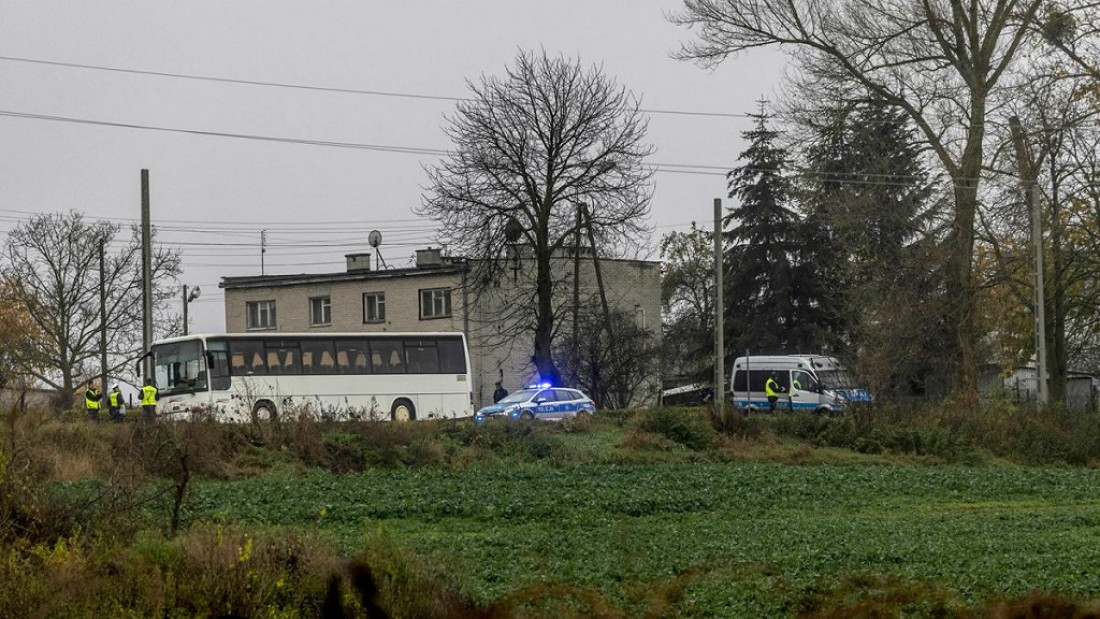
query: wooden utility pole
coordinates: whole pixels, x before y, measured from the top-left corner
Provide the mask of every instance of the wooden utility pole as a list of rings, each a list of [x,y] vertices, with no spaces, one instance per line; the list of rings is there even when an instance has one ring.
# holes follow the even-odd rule
[[[101,237],[99,244],[99,302],[100,324],[100,360],[101,364],[100,381],[100,394],[107,394],[108,388],[107,344],[108,346],[107,327],[106,294],[105,251],[105,238]]]
[[[574,248],[573,291],[572,341],[573,368],[579,368],[578,358],[579,352],[579,284],[582,214],[582,206],[578,204],[576,208]]]
[[[141,215],[143,294],[143,377],[152,378],[152,361],[150,353],[153,336],[152,268],[150,200],[149,185],[149,173],[148,169],[141,169]]]
[[[719,197],[713,201],[714,215],[714,253],[715,275],[715,311],[716,315],[715,326],[715,374],[713,386],[713,399],[719,419],[724,413],[724,315],[723,274],[721,232],[721,217],[722,201]]]

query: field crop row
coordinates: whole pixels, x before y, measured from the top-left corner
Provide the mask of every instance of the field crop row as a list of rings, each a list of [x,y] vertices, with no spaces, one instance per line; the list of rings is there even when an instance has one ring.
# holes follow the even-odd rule
[[[630,613],[646,611],[652,591],[675,582],[681,611],[739,616],[787,614],[809,592],[851,574],[870,573],[925,583],[969,603],[990,596],[1022,594],[1034,589],[1100,598],[1100,535],[1100,471],[1085,469],[936,466],[801,466],[746,464],[535,466],[455,471],[376,471],[344,476],[316,473],[300,478],[258,478],[234,482],[203,482],[194,486],[187,516],[193,520],[317,527],[343,540],[350,552],[370,536],[382,535],[416,554],[452,567],[471,596],[487,602],[536,583],[565,583],[592,589]]]

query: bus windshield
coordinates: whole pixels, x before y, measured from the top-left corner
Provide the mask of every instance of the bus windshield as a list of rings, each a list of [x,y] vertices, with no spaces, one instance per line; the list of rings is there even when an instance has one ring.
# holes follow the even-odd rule
[[[200,339],[154,345],[152,349],[154,361],[154,375],[159,394],[166,395],[203,391],[207,390],[207,384],[202,345]]]

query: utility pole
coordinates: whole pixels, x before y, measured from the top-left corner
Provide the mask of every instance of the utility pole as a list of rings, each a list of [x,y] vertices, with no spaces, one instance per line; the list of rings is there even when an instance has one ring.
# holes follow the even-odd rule
[[[716,315],[715,326],[715,353],[716,359],[713,398],[717,413],[720,419],[724,414],[724,315],[723,275],[721,233],[721,217],[722,201],[719,197],[713,201],[714,215],[714,232],[713,236],[714,244],[715,284],[715,311]]]
[[[101,364],[100,383],[100,393],[105,394],[108,390],[107,343],[108,343],[107,330],[106,291],[105,256],[105,238],[101,236],[99,244],[99,282],[100,338],[100,360]]]
[[[573,295],[572,338],[572,353],[573,357],[572,362],[574,368],[579,368],[578,358],[579,350],[579,282],[580,260],[582,215],[582,206],[577,204],[576,209],[574,246]]]
[[[584,216],[587,227],[587,236],[591,247],[595,273],[603,311],[603,326],[606,334],[608,347],[612,345],[612,340],[613,336],[610,321],[610,314],[602,277],[602,271],[594,241],[591,214],[586,205],[581,204],[580,208]],[[598,373],[594,378],[596,383],[597,393],[600,379]],[[626,403],[617,403],[620,406]],[[617,404],[613,402],[613,406]]]
[[[150,353],[153,336],[152,268],[149,174],[148,169],[141,169],[141,214],[143,294],[143,374],[146,379],[152,377],[152,361]]]
[[[265,275],[264,258],[266,251],[266,228],[261,231],[261,275]]]
[[[1038,406],[1045,407],[1048,402],[1048,383],[1045,326],[1045,289],[1042,244],[1042,231],[1040,206],[1038,196],[1038,171],[1027,147],[1026,135],[1017,116],[1012,116],[1009,121],[1016,153],[1019,172],[1031,212],[1031,232],[1034,250],[1036,322],[1035,333],[1036,341]]]

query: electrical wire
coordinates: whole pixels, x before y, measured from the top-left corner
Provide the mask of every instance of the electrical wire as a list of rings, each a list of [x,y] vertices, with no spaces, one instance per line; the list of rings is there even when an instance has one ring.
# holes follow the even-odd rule
[[[212,76],[114,67],[107,66],[36,59],[8,56],[0,56],[0,60],[6,61],[129,74],[143,75],[201,81],[314,91],[385,97],[457,102],[468,102],[474,99],[460,97],[388,91],[319,86]],[[639,111],[650,114],[730,118],[747,118],[753,116],[746,114],[641,108]]]

